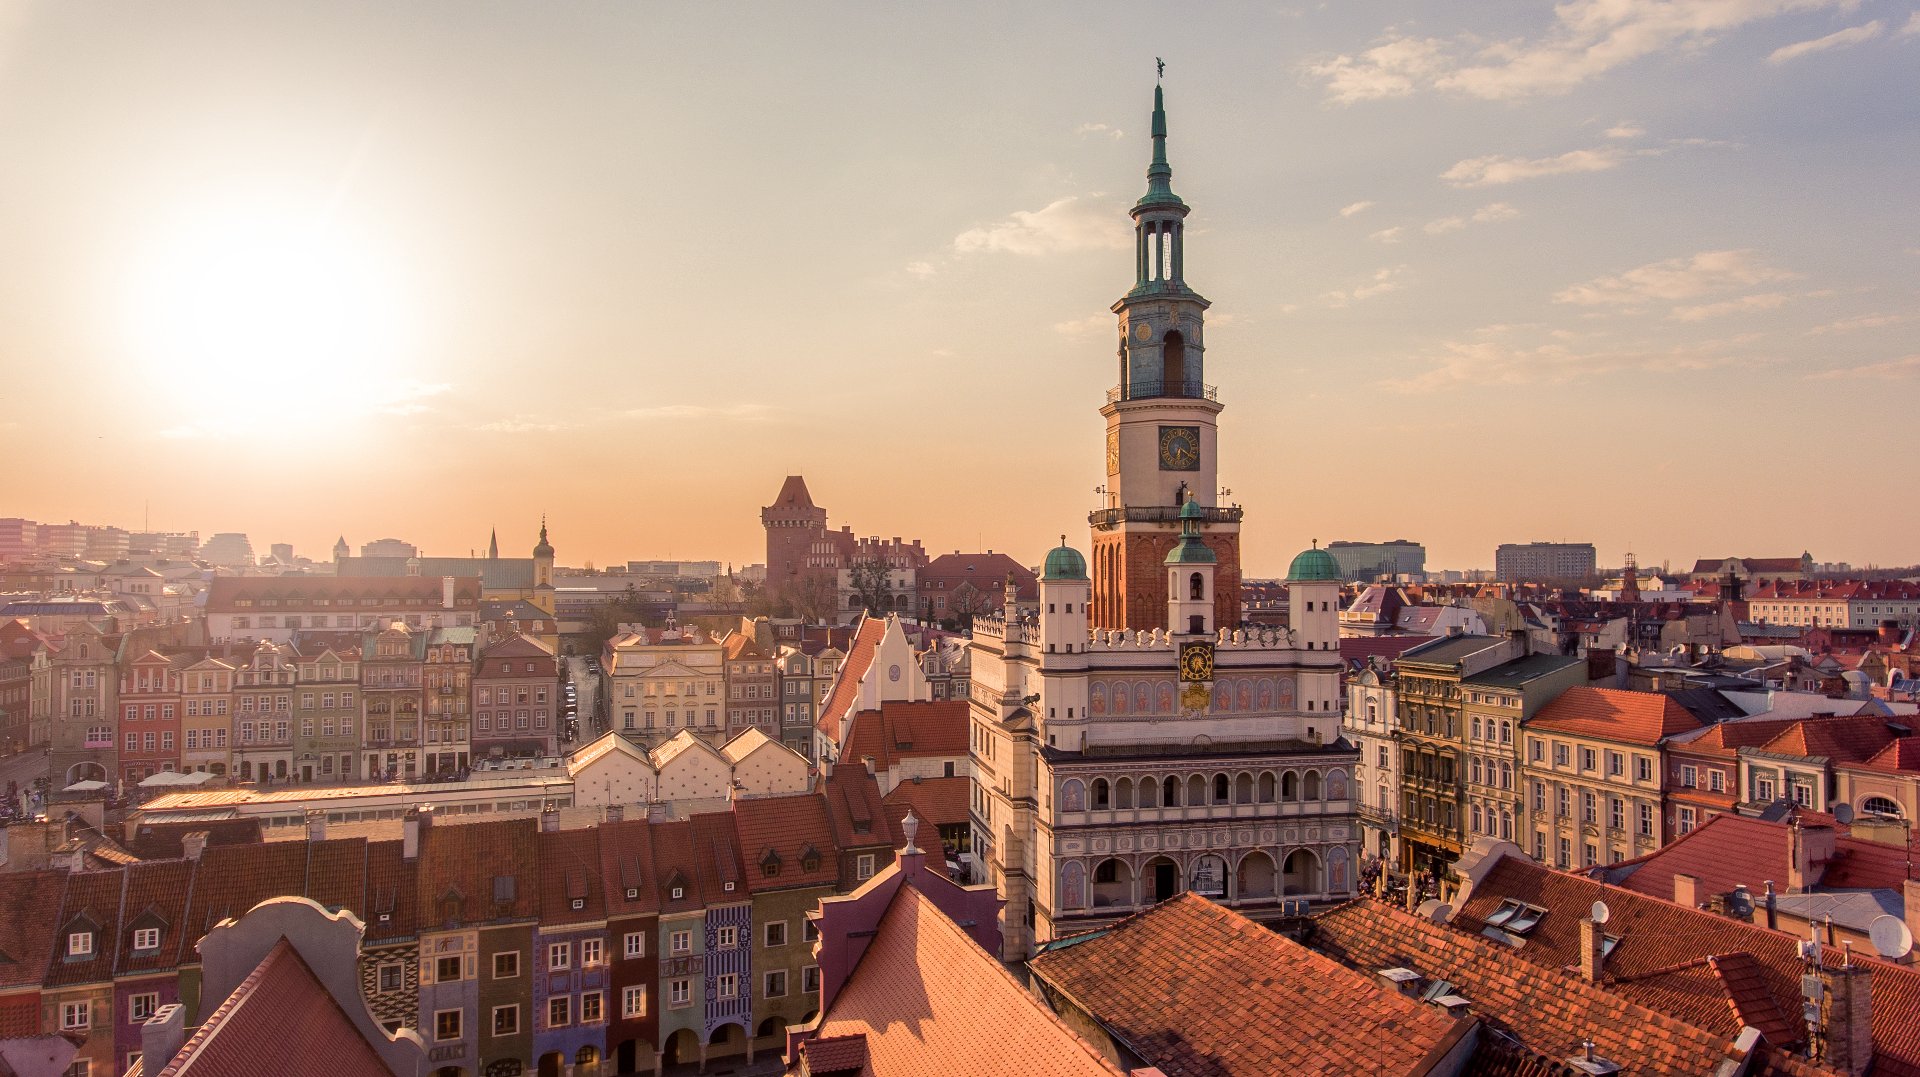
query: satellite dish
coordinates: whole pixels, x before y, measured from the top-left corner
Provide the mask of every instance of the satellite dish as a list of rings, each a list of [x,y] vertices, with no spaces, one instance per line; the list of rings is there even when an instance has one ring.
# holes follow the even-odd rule
[[[1851,804],[1839,803],[1833,806],[1831,814],[1840,825],[1851,825],[1855,820],[1855,811]]]
[[[1913,934],[1901,918],[1890,915],[1882,915],[1875,918],[1870,925],[1869,936],[1874,947],[1881,956],[1890,960],[1899,960],[1912,951],[1914,944]]]
[[[1591,905],[1590,918],[1595,925],[1604,925],[1610,920],[1611,911],[1604,901],[1596,901]]]

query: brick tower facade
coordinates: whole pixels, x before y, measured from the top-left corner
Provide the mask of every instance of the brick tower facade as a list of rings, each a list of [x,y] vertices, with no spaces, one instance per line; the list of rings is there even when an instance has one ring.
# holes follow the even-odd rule
[[[1201,539],[1216,557],[1214,625],[1230,627],[1240,624],[1239,505],[1220,505],[1217,460],[1217,418],[1222,409],[1215,387],[1204,382],[1204,315],[1209,302],[1189,287],[1184,276],[1184,220],[1190,209],[1170,188],[1171,169],[1166,156],[1166,121],[1161,90],[1156,86],[1152,125],[1153,155],[1147,192],[1130,212],[1136,223],[1135,285],[1111,308],[1118,318],[1118,384],[1109,390],[1101,415],[1107,420],[1105,506],[1090,514],[1093,548],[1091,626],[1097,628],[1166,628],[1168,589],[1163,561],[1179,539],[1181,510],[1190,500],[1201,508]]]
[[[773,503],[762,510],[762,519],[766,534],[767,551],[766,560],[768,585],[776,591],[786,588],[808,574],[810,567],[818,571],[814,547],[823,540],[827,530],[827,511],[813,503],[803,477],[787,476]]]

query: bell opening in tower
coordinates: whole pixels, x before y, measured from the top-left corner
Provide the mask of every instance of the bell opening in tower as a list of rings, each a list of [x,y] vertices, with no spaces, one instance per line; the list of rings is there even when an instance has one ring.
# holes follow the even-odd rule
[[[1183,397],[1198,395],[1188,391],[1186,372],[1186,357],[1184,337],[1178,330],[1167,332],[1163,344],[1163,382],[1162,395]]]

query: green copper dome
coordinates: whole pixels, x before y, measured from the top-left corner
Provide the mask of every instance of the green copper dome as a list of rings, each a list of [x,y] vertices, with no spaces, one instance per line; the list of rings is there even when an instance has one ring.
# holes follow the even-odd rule
[[[1294,582],[1327,581],[1339,582],[1342,577],[1338,564],[1330,553],[1316,547],[1299,554],[1291,563],[1288,580]]]
[[[1163,563],[1168,565],[1191,564],[1214,564],[1217,560],[1213,551],[1196,535],[1185,535],[1180,541],[1167,555]]]
[[[1064,544],[1049,552],[1044,562],[1042,579],[1050,581],[1057,580],[1088,580],[1086,560],[1078,551]]]

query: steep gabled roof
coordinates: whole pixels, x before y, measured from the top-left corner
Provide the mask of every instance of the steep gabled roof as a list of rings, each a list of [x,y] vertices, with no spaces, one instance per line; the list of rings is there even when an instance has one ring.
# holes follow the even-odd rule
[[[965,1074],[971,1077],[1024,1077],[1041,1074],[1057,1077],[1121,1077],[1121,1073],[1013,979],[1009,973],[912,885],[899,888],[855,969],[821,1018],[817,1036],[831,1047],[843,1036],[865,1039],[864,1077],[916,1077],[939,1073]]]
[[[969,751],[970,710],[967,700],[921,701],[886,700],[879,711],[860,711],[853,719],[840,758],[850,765],[872,755],[879,770],[891,770],[906,759],[934,757],[965,757]]]
[[[418,889],[416,896],[417,923],[424,929],[450,922],[473,923],[501,920],[533,920],[538,914],[539,857],[536,842],[538,820],[523,818],[454,825],[421,826]],[[450,909],[446,899],[457,898]]]
[[[860,682],[871,668],[879,643],[886,633],[886,619],[869,616],[862,620],[844,661],[840,664],[835,681],[817,719],[817,728],[834,742],[839,743],[845,735],[844,724],[858,695]]]
[[[176,1056],[156,1072],[161,1077],[251,1077],[262,1072],[263,1061],[271,1059],[270,1071],[281,1077],[391,1077],[392,1071],[290,943],[284,937],[233,993],[216,1007]]]
[[[832,825],[823,795],[813,793],[771,797],[748,798],[735,801],[731,812],[750,891],[756,892],[797,887],[834,885],[838,876]],[[804,862],[810,850],[815,860],[811,871]]]
[[[662,897],[653,856],[652,828],[645,819],[636,819],[602,824],[600,845],[602,875],[606,889],[605,906],[608,917],[657,914]]]
[[[1892,773],[1911,773],[1920,772],[1920,736],[1907,736],[1894,740],[1868,760],[1854,765],[1862,768]]]
[[[1699,728],[1702,722],[1670,697],[1661,693],[1579,686],[1568,688],[1525,724],[1531,730],[1594,737],[1617,742],[1649,746],[1657,745],[1667,738]]]
[[[0,989],[41,984],[46,980],[49,960],[53,957],[56,926],[61,914],[63,895],[69,879],[67,871],[38,871],[0,874],[0,908],[8,911],[0,919]],[[38,1030],[37,1022],[28,1034]]]
[[[539,919],[544,926],[596,921],[605,918],[606,912],[602,879],[601,827],[588,827],[538,833],[536,842],[539,858]]]
[[[1716,814],[1689,833],[1642,857],[1591,870],[1592,876],[1636,892],[1658,898],[1671,899],[1675,875],[1694,876],[1701,899],[1745,885],[1758,901],[1768,880],[1785,888],[1791,861],[1791,827],[1787,824],[1731,814]],[[1813,865],[1820,887],[1898,888],[1906,875],[1904,848],[1846,836],[1834,840],[1834,857]]]
[[[1866,762],[1911,728],[1875,715],[1851,715],[1840,717],[1809,718],[1792,724],[1775,737],[1758,746],[1758,750],[1765,753],[1827,759],[1839,762]]]
[[[1345,1075],[1385,1069],[1397,1073],[1425,1072],[1416,1063],[1455,1043],[1471,1027],[1433,1007],[1382,988],[1372,974],[1348,968],[1189,892],[1085,939],[1071,939],[1031,961],[1032,974],[1082,1007],[1125,1045],[1169,1077],[1226,1077],[1272,1073]]]
[[[896,847],[901,843],[882,802],[875,779],[859,765],[839,766],[818,787],[825,797],[833,827],[835,844],[840,850],[877,845]]]

